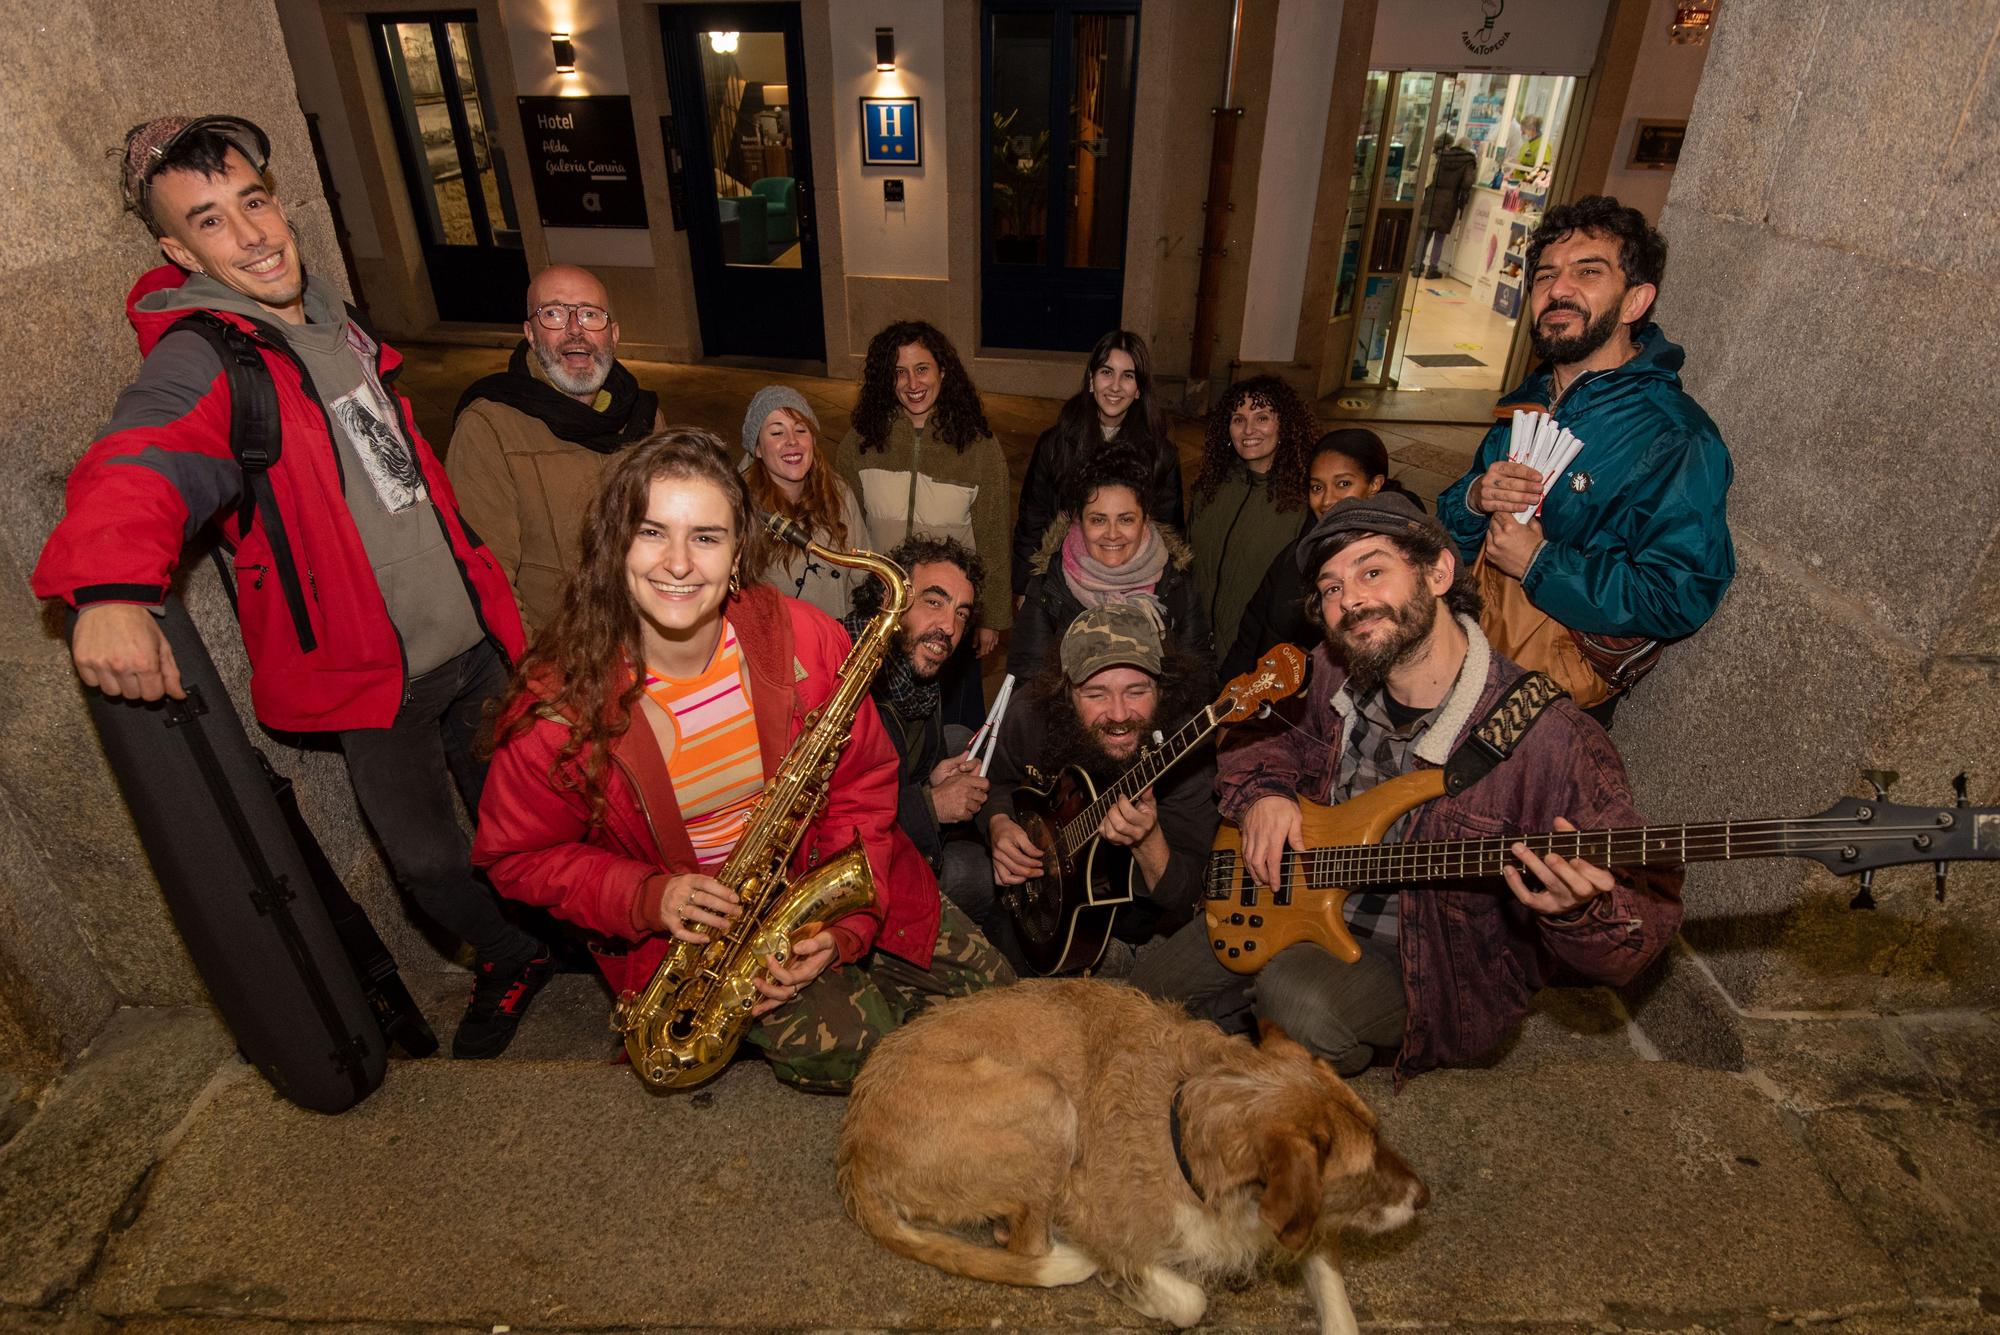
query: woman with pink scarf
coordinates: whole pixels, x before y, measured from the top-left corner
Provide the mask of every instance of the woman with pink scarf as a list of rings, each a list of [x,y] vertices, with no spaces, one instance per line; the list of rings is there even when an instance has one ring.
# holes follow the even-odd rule
[[[1108,447],[1088,456],[1074,473],[1063,506],[1030,563],[1030,575],[1013,627],[1006,669],[1024,681],[1051,660],[1069,623],[1082,611],[1112,601],[1136,602],[1146,608],[1161,626],[1169,645],[1194,655],[1212,668],[1215,661],[1214,637],[1191,578],[1192,550],[1176,531],[1153,521],[1147,511],[1149,462],[1127,447]]]

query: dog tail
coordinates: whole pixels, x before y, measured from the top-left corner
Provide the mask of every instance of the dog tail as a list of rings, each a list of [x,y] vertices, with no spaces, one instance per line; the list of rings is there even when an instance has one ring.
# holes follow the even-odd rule
[[[973,1243],[948,1232],[916,1224],[874,1191],[850,1190],[846,1195],[850,1213],[880,1244],[900,1255],[952,1273],[989,1282],[1032,1287],[1056,1287],[1079,1283],[1097,1273],[1097,1263],[1081,1250],[1062,1240],[1052,1240],[1050,1253],[1032,1257],[996,1247]]]

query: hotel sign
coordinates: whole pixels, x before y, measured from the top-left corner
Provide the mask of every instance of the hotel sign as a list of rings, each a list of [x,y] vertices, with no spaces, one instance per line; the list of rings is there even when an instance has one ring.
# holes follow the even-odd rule
[[[648,224],[629,96],[587,96],[583,97],[523,97],[518,99],[536,200],[542,224],[549,227],[622,228],[645,229]]]

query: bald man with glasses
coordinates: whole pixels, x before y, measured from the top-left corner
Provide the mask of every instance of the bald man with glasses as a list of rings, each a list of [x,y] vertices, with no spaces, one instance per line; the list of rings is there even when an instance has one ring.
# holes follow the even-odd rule
[[[480,379],[466,391],[458,406],[446,464],[464,516],[492,550],[510,582],[531,638],[554,617],[566,573],[576,566],[579,519],[616,453],[655,432],[663,424],[655,393],[643,389],[616,357],[620,331],[605,286],[584,268],[557,264],[541,271],[529,286],[522,338],[505,372]]]

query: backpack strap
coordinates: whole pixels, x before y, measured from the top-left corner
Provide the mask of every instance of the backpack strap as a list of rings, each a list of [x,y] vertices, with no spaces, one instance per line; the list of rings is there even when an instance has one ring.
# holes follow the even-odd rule
[[[230,449],[243,475],[243,496],[238,512],[240,528],[244,531],[261,521],[302,652],[311,652],[317,647],[305,593],[269,473],[282,455],[283,433],[275,384],[258,342],[234,324],[202,310],[182,318],[172,327],[199,333],[216,352],[222,364],[231,395]]]
[[[1483,778],[1506,759],[1547,707],[1568,694],[1548,676],[1538,672],[1528,672],[1516,681],[1445,762],[1445,792],[1455,796]]]

